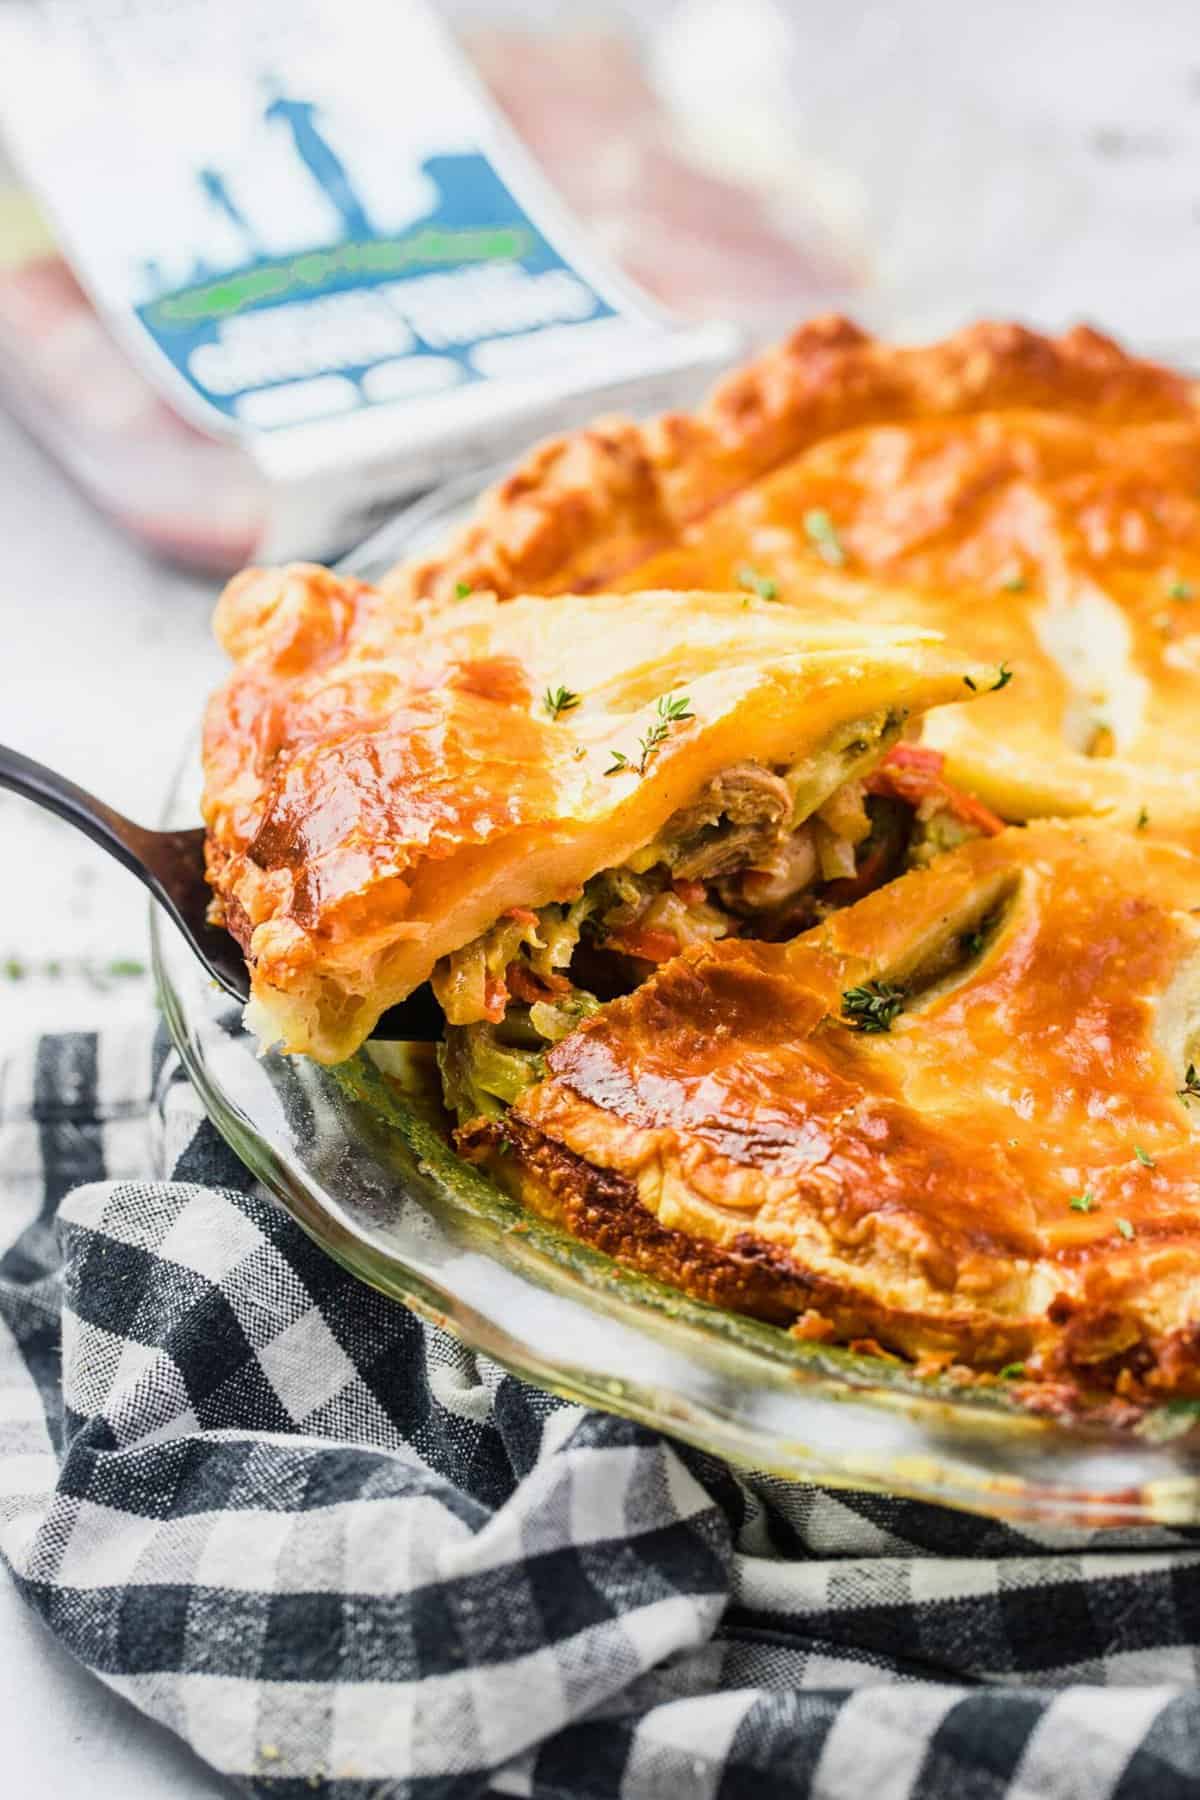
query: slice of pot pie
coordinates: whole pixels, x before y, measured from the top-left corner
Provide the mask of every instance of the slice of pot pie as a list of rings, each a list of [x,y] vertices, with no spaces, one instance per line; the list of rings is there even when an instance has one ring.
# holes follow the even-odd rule
[[[1016,679],[978,707],[942,712],[929,722],[924,740],[946,754],[948,775],[1008,818],[1088,814],[1200,847],[1200,784],[1195,775],[1192,730],[1200,695],[1200,415],[1195,382],[1127,354],[1087,328],[1051,340],[1013,325],[980,324],[929,348],[901,348],[876,342],[841,318],[818,319],[723,383],[695,416],[666,416],[643,426],[615,418],[543,446],[490,494],[445,554],[397,569],[387,585],[402,602],[440,607],[460,584],[505,595],[599,588],[742,588],[808,604],[820,588],[830,618],[927,624]]]
[[[879,1346],[915,1359],[1040,1378],[1043,1397],[1098,1390],[1135,1400],[1200,1392],[1200,864],[1185,850],[1075,824],[1042,824],[976,840],[881,889],[787,944],[725,941],[695,946],[549,1050],[545,1079],[521,1095],[499,1123],[477,1122],[459,1137],[529,1204],[620,1259],[706,1299],[793,1327],[803,1337]]]
[[[668,593],[513,600],[473,597],[422,621],[364,584],[300,566],[239,576],[218,603],[217,631],[238,667],[209,707],[204,748],[208,861],[216,914],[245,948],[253,982],[248,1019],[264,1041],[332,1063],[354,1052],[385,1010],[429,979],[452,1030],[444,1056],[456,1104],[484,1092],[499,1106],[535,1077],[538,1053],[598,1004],[689,944],[745,932],[784,936],[945,840],[1000,829],[999,819],[946,781],[938,760],[900,736],[923,711],[993,686],[999,673],[964,660],[927,632],[825,620],[822,605],[781,607],[752,594]]]

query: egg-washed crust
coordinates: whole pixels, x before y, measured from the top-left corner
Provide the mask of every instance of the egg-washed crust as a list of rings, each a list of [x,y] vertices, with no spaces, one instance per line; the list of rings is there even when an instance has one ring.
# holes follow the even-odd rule
[[[400,598],[448,602],[461,584],[505,597],[607,586],[674,541],[683,529],[823,439],[860,427],[1023,409],[1045,410],[1098,424],[1123,425],[1196,418],[1197,385],[1163,367],[1132,357],[1111,340],[1083,325],[1053,339],[1011,323],[980,322],[932,346],[901,347],[879,342],[842,316],[826,315],[804,323],[780,344],[722,380],[695,414],[669,413],[642,424],[616,415],[540,445],[487,495],[444,553],[396,566],[382,586]]]
[[[946,753],[950,778],[1008,818],[1090,815],[1200,849],[1200,788],[1192,771],[1191,728],[1200,694],[1200,419],[1196,383],[1139,359],[1084,327],[1053,340],[1011,325],[979,324],[935,346],[911,349],[877,343],[840,318],[815,321],[720,385],[695,416],[670,415],[641,426],[613,419],[543,446],[488,496],[445,554],[395,570],[388,585],[402,604],[440,607],[462,586],[506,594],[592,588],[734,588],[741,579],[769,578],[782,602],[820,585],[831,617],[927,623],[980,659],[1015,671],[1012,683],[980,706],[931,719],[925,740]]]
[[[263,1039],[331,1063],[352,1054],[384,1011],[427,979],[438,959],[471,942],[508,912],[575,898],[594,873],[624,864],[721,771],[750,759],[790,768],[866,745],[927,707],[965,698],[994,676],[920,631],[825,623],[822,606],[782,608],[752,596],[672,593],[499,601],[482,595],[420,621],[365,584],[302,565],[286,571],[249,571],[230,584],[217,609],[217,632],[238,667],[208,708],[204,746],[208,866],[222,918],[247,951],[252,983],[251,1021]],[[688,703],[665,725],[658,709],[668,695]],[[575,703],[560,712],[545,700],[561,686]]]
[[[463,1143],[529,1205],[626,1262],[702,1297],[843,1345],[866,1339],[909,1358],[991,1376],[1016,1363],[1032,1389],[1066,1406],[1088,1395],[1137,1406],[1168,1396],[1200,1396],[1200,1099],[1183,1094],[1200,1037],[1200,861],[1183,850],[1076,825],[1045,824],[976,841],[880,890],[787,945],[728,941],[687,952],[549,1051],[546,1079],[519,1099],[500,1126],[467,1131]],[[889,1030],[861,1032],[846,1015],[844,994],[873,981],[909,990]]]

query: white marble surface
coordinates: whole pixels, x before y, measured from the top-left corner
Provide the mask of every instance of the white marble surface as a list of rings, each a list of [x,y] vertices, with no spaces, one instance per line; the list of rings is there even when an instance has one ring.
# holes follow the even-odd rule
[[[208,694],[226,664],[211,635],[210,618],[217,583],[178,574],[150,561],[79,497],[56,468],[0,409],[0,542],[4,543],[0,612],[7,652],[0,664],[0,739],[71,777],[141,823],[155,824],[168,782]],[[147,895],[133,879],[79,833],[9,792],[0,791],[0,829],[10,876],[0,889],[0,1053],[37,1030],[90,1029],[104,1022],[150,1015],[150,980],[123,971],[147,963]]]
[[[58,473],[0,411],[0,615],[7,650],[0,664],[0,739],[69,775],[142,823],[154,824],[170,772],[224,663],[208,629],[215,584],[176,575],[150,562],[77,498]],[[0,793],[0,826],[9,874],[0,894],[0,1048],[31,1029],[88,1027],[119,1012],[128,1015],[150,1004],[146,981],[106,974],[114,963],[146,962],[146,901],[138,884],[78,833],[8,793]],[[62,965],[57,979],[45,973],[52,962]]]
[[[4,545],[0,614],[6,651],[0,666],[0,739],[61,769],[143,822],[153,823],[182,741],[222,663],[207,629],[213,587],[162,571],[128,545],[72,493],[58,473],[0,412],[0,542]],[[192,1755],[179,1740],[109,1692],[61,1649],[0,1572],[0,1715],[3,1719],[4,1765],[0,1791],[16,1800],[76,1800],[85,1792],[101,1800],[186,1800],[233,1794],[232,1787]],[[146,961],[146,902],[137,884],[82,837],[9,794],[0,793],[0,831],[8,877],[0,887],[0,959],[36,971],[51,960],[103,969],[116,960]],[[0,1053],[35,1029],[88,1028],[151,1010],[148,980],[120,977],[105,990],[80,974],[0,980]]]

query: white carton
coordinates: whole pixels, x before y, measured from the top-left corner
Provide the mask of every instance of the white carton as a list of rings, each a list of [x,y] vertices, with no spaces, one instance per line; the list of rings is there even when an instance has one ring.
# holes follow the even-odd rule
[[[737,341],[727,326],[681,327],[595,255],[421,0],[256,0],[252,6],[199,0],[5,0],[0,7],[0,127],[52,220],[76,273],[131,355],[177,412],[210,436],[236,439],[265,476],[270,502],[258,556],[329,555],[357,536],[387,503],[610,403],[656,407],[694,389],[699,372],[728,357]]]

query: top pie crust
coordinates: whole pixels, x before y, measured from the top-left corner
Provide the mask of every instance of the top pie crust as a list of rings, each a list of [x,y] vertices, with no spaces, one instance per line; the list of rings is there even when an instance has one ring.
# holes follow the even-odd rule
[[[1200,415],[1195,384],[1081,327],[1053,340],[1012,325],[980,324],[928,348],[881,345],[841,318],[816,320],[721,384],[694,416],[671,414],[642,425],[615,418],[542,446],[487,496],[444,554],[396,569],[385,586],[402,604],[439,607],[464,586],[506,596],[594,588],[735,588],[748,569],[776,581],[781,601],[821,596],[831,616],[931,626],[979,659],[1012,668],[1013,682],[978,706],[934,715],[924,737],[949,755],[949,776],[1009,818],[1084,814],[1200,846],[1200,794],[1190,736],[1200,690]],[[807,526],[816,514],[832,523],[836,542],[816,537]]]

